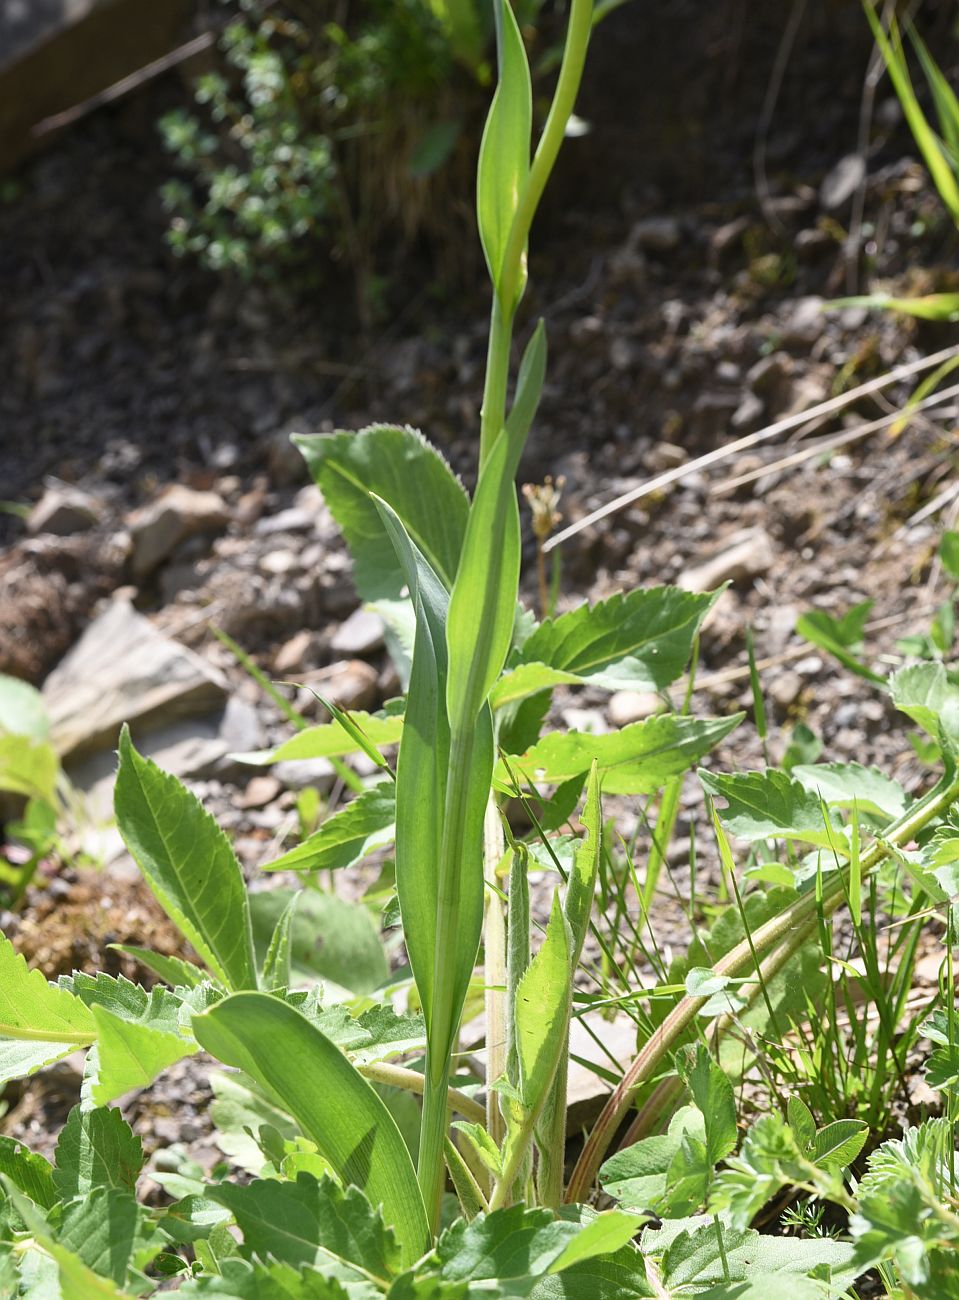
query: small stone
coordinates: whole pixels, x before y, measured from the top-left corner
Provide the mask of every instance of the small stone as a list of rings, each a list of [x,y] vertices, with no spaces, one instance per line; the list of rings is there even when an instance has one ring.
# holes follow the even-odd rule
[[[804,685],[803,679],[797,672],[790,670],[785,670],[774,675],[768,689],[771,700],[785,713],[798,699]]]
[[[332,788],[336,779],[336,772],[331,762],[326,758],[308,759],[284,760],[273,765],[272,774],[284,787],[296,791],[313,787],[323,793],[328,793]]]
[[[752,392],[762,397],[766,397],[783,392],[793,368],[793,360],[787,353],[775,352],[759,359],[746,373],[746,382]]]
[[[654,444],[644,459],[645,467],[654,472],[660,473],[678,467],[687,461],[688,455],[685,449],[677,444],[666,441],[660,441]]]
[[[353,657],[369,655],[381,649],[384,643],[384,625],[380,616],[368,610],[361,608],[355,611],[344,621],[332,636],[330,646],[334,653]]]
[[[619,336],[612,339],[609,349],[609,356],[610,364],[614,370],[624,371],[634,367],[636,360],[636,349],[629,339]]]
[[[748,581],[767,572],[773,563],[773,544],[766,531],[759,526],[736,534],[728,540],[726,549],[699,565],[684,571],[679,578],[679,586],[694,592],[703,592],[715,589],[727,581],[735,583]]]
[[[755,393],[746,391],[731,418],[732,427],[741,432],[750,432],[759,428],[762,423],[764,415],[764,402]]]
[[[650,216],[634,224],[631,231],[630,242],[642,249],[655,252],[668,252],[678,247],[682,238],[682,226],[676,218],[667,216]]]
[[[866,172],[865,158],[859,154],[848,154],[841,158],[825,176],[820,186],[819,203],[826,212],[836,212],[845,206],[851,199],[865,178]]]
[[[314,523],[314,518],[310,511],[296,507],[291,507],[272,515],[260,518],[256,524],[254,531],[257,536],[271,536],[282,533],[293,533],[308,532],[312,530]]]
[[[227,506],[218,494],[208,491],[195,491],[180,485],[172,485],[152,502],[136,512],[129,521],[133,545],[131,561],[134,573],[138,578],[148,575],[167,559],[181,542],[190,536],[217,533],[225,528],[229,518]]]
[[[281,676],[286,676],[302,669],[309,660],[314,644],[314,635],[310,632],[305,630],[296,634],[281,646],[274,657],[273,664],[275,672]]]
[[[713,233],[710,240],[711,251],[716,259],[722,256],[741,240],[749,226],[749,219],[745,216],[739,216],[719,227]]]
[[[239,806],[244,809],[260,809],[273,802],[280,794],[283,788],[281,781],[272,775],[262,775],[251,778],[239,800]]]
[[[70,485],[54,480],[50,480],[40,500],[31,510],[27,519],[27,530],[32,534],[48,533],[59,536],[67,536],[88,530],[99,522],[102,512],[102,505],[96,497]]]
[[[663,700],[654,692],[624,691],[613,692],[608,702],[607,713],[610,723],[617,727],[624,727],[651,716],[664,708]]]
[[[273,550],[260,557],[259,564],[261,571],[273,576],[282,576],[289,573],[297,567],[297,556],[290,550]]]
[[[343,709],[365,709],[375,702],[378,678],[377,671],[369,664],[361,660],[354,659],[335,663],[303,676],[303,684],[314,689],[321,695]]]
[[[809,347],[818,340],[826,328],[826,318],[823,311],[824,301],[821,297],[812,295],[798,299],[784,324],[782,331],[782,341],[785,346]]]
[[[599,709],[584,708],[572,706],[562,710],[562,718],[567,727],[574,731],[597,735],[609,733],[610,728],[605,717]]]

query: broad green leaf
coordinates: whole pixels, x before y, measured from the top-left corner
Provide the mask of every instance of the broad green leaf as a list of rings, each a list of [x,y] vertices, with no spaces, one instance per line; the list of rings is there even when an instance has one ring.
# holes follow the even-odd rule
[[[318,979],[354,994],[370,993],[385,983],[389,975],[389,966],[376,925],[368,907],[317,889],[301,891],[292,921],[290,955],[292,978],[298,983],[312,983]],[[261,959],[265,960],[273,934],[295,891],[284,889],[270,889],[251,894],[250,901],[254,938]]]
[[[165,1068],[196,1051],[196,1045],[189,1039],[147,1023],[140,1023],[118,1016],[102,1006],[93,1006],[93,1014],[97,1029],[98,1067],[91,1094],[93,1101],[99,1106],[104,1106],[132,1089],[148,1087]]]
[[[628,726],[616,733],[597,735],[573,731],[549,733],[510,764],[516,771],[529,779],[555,783],[563,782],[588,771],[595,759],[604,792],[608,794],[651,793],[661,788],[670,777],[681,774],[733,730],[744,717],[741,713],[722,719],[697,719],[673,715],[656,716]]]
[[[78,1106],[72,1109],[57,1142],[53,1179],[60,1196],[65,1200],[78,1196],[84,1196],[96,1187],[115,1188],[133,1192],[143,1163],[142,1144],[116,1108],[100,1108],[84,1111]]]
[[[911,801],[900,785],[876,768],[863,766],[857,763],[825,763],[793,766],[790,775],[806,789],[817,795],[829,805],[848,807],[858,804],[860,811],[891,819],[899,818],[907,809]]]
[[[295,892],[289,899],[274,926],[267,951],[262,963],[262,985],[268,992],[289,987],[291,980],[291,954],[293,921],[300,892]]]
[[[290,851],[264,866],[263,870],[330,870],[352,866],[377,849],[393,840],[396,803],[394,782],[386,781],[367,790],[323,822],[319,829]]]
[[[803,1101],[797,1096],[793,1095],[787,1099],[787,1116],[789,1124],[795,1136],[800,1149],[804,1152],[810,1149],[815,1139],[816,1132],[814,1117]]]
[[[377,1095],[337,1048],[298,1011],[268,995],[250,992],[231,995],[192,1020],[199,1044],[223,1062],[242,1070],[264,1086],[293,1118],[345,1182],[357,1185],[375,1205],[382,1206],[385,1221],[396,1231],[403,1266],[410,1266],[426,1248],[428,1232],[425,1212],[408,1150],[393,1118]]]
[[[584,808],[581,819],[585,832],[583,839],[577,844],[573,858],[573,867],[568,877],[564,910],[570,936],[570,964],[573,971],[577,968],[591,917],[602,852],[602,810],[600,800],[600,784],[598,768],[593,766],[587,782]]]
[[[720,819],[732,835],[750,841],[774,838],[797,840],[840,852],[847,851],[839,830],[825,827],[823,806],[818,795],[780,771],[770,769],[763,772],[726,774],[700,771],[701,784],[710,796],[727,800],[727,807],[719,811]]]
[[[436,1250],[441,1276],[445,1281],[492,1282],[498,1287],[497,1294],[511,1297],[529,1295],[538,1278],[545,1276],[580,1230],[579,1224],[556,1218],[546,1209],[529,1210],[520,1204],[484,1215],[479,1215],[469,1223],[459,1220],[440,1236]]]
[[[702,1113],[695,1106],[684,1106],[673,1116],[667,1133],[654,1135],[639,1141],[613,1155],[602,1165],[599,1177],[604,1191],[627,1208],[640,1212],[663,1214],[669,1211],[668,1189],[671,1169],[686,1137],[691,1136],[705,1148],[706,1132]]]
[[[203,1195],[193,1194],[182,1198],[165,1209],[158,1226],[171,1240],[185,1244],[208,1236],[215,1227],[230,1221],[232,1216],[226,1208]]]
[[[509,1078],[516,1081],[523,1114],[510,1118],[508,1144],[517,1143],[536,1130],[537,1123],[544,1114],[550,1130],[562,1120],[562,1130],[557,1129],[553,1142],[550,1133],[540,1133],[541,1156],[548,1162],[557,1161],[565,1130],[564,1109],[554,1090],[555,1079],[565,1077],[565,1060],[568,1050],[573,971],[570,957],[569,936],[558,894],[554,894],[551,912],[542,944],[513,990],[509,989],[516,1064],[508,1060]],[[562,1185],[557,1171],[552,1174],[551,1200],[558,1200]],[[511,907],[510,930],[515,925]],[[515,888],[511,879],[510,900]]]
[[[17,1139],[1,1136],[0,1141],[0,1173],[6,1176],[20,1191],[43,1209],[50,1209],[58,1200],[53,1181],[53,1169],[50,1163],[41,1155],[31,1151]]]
[[[53,803],[56,797],[56,784],[60,769],[57,754],[49,742],[22,736],[0,734],[0,790],[31,798],[38,798],[48,803]]]
[[[177,779],[137,753],[124,726],[119,743],[120,760],[115,789],[115,810],[120,833],[160,904],[217,977],[229,988],[256,988],[257,978],[246,889],[240,866],[225,834],[193,795]]]
[[[477,181],[477,213],[479,232],[492,283],[499,295],[505,248],[522,189],[529,173],[532,102],[530,75],[522,39],[509,0],[496,0],[500,17],[499,79],[486,122],[480,148]],[[510,317],[516,305],[515,301],[501,303],[504,313]],[[522,281],[517,287],[517,301],[523,290]]]
[[[20,1194],[10,1181],[4,1178],[4,1185],[35,1241],[55,1262],[59,1286],[58,1300],[131,1300],[128,1293],[120,1291],[112,1279],[98,1274],[53,1235],[45,1218],[29,1200]],[[28,1293],[41,1300],[37,1287],[31,1286]],[[50,1293],[45,1291],[42,1300]]]
[[[468,502],[464,490],[438,452],[416,430],[381,424],[360,431],[294,437],[294,442],[301,451],[354,557],[354,582],[363,600],[399,599],[407,579],[370,494],[383,498],[398,516],[410,538],[448,588],[452,586],[466,528]]]
[[[21,1040],[10,1038],[0,1038],[0,1085],[13,1080],[28,1077],[44,1067],[64,1058],[74,1052],[80,1044],[76,1042],[57,1042]],[[91,1034],[96,1031],[91,1026]]]
[[[694,594],[675,587],[658,587],[617,594],[595,606],[583,605],[556,618],[545,620],[522,646],[523,664],[542,663],[550,668],[575,675],[576,680],[611,690],[658,691],[672,684],[683,671],[691,653],[694,638],[720,593]]]
[[[826,1125],[816,1133],[809,1156],[818,1165],[827,1170],[841,1171],[848,1167],[861,1152],[869,1136],[869,1126],[862,1121],[850,1120],[838,1120]]]
[[[949,682],[944,666],[939,662],[918,664],[901,669],[890,678],[889,687],[893,703],[898,710],[906,714],[934,739],[939,739],[939,727],[947,710],[954,711],[959,707],[959,689]],[[945,721],[949,729],[950,720],[947,713]]]
[[[196,987],[207,978],[207,974],[193,963],[181,958],[155,952],[138,946],[126,944],[111,944],[107,946],[128,955],[172,987],[183,986],[190,988]]]
[[[712,1058],[701,1043],[697,1050],[695,1062],[685,1078],[691,1097],[704,1117],[706,1158],[708,1166],[713,1167],[735,1149],[737,1142],[737,1109],[731,1082],[720,1066]]]
[[[236,760],[252,766],[266,766],[281,761],[341,757],[358,752],[360,748],[356,740],[336,721],[304,729],[279,745],[267,750],[234,754]],[[351,715],[354,724],[361,728],[367,739],[377,746],[387,746],[399,742],[403,730],[403,716],[396,714],[385,715],[379,714],[373,715],[360,711],[353,711]]]
[[[66,1206],[57,1236],[59,1245],[72,1253],[98,1276],[109,1278],[119,1286],[125,1282],[140,1228],[140,1211],[134,1196],[128,1190],[100,1186],[92,1189],[85,1197]]]
[[[23,956],[17,953],[9,939],[0,934],[0,1036],[31,1041],[41,1053],[55,1044],[71,1044],[73,1048],[94,1042],[96,1033],[92,1015],[83,1002],[68,991],[48,982],[39,971],[29,969]]]
[[[568,1242],[559,1256],[550,1266],[549,1273],[558,1273],[594,1257],[612,1254],[631,1241],[643,1219],[642,1215],[623,1213],[619,1211],[605,1211],[588,1220],[579,1233]]]
[[[490,705],[495,711],[520,702],[558,685],[571,685],[580,683],[581,678],[575,673],[551,667],[541,662],[524,662],[504,673],[494,685],[490,693]]]
[[[23,737],[29,737],[35,741],[43,741],[49,736],[49,722],[43,695],[29,683],[0,672],[0,732]]]
[[[344,1190],[328,1177],[319,1180],[307,1173],[299,1173],[294,1183],[265,1178],[245,1185],[226,1183],[210,1187],[209,1197],[230,1209],[242,1233],[247,1252],[263,1259],[273,1258],[297,1267],[317,1266],[345,1284],[365,1283],[370,1275],[385,1285],[400,1267],[397,1243],[378,1212],[355,1186]]]

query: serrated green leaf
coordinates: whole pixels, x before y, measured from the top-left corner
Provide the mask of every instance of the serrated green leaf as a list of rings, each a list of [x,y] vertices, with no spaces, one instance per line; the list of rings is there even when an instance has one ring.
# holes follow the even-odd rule
[[[308,983],[318,980],[355,994],[371,993],[385,982],[389,974],[389,967],[376,924],[366,906],[317,889],[302,890],[291,924],[291,970],[294,981]],[[250,907],[256,951],[264,961],[275,929],[295,890],[269,889],[250,895]]]
[[[133,1192],[143,1163],[143,1154],[140,1140],[116,1109],[99,1108],[86,1111],[74,1106],[59,1136],[55,1156],[54,1183],[63,1200],[85,1195],[96,1187],[115,1188]]]
[[[354,580],[361,598],[370,601],[399,598],[407,580],[371,498],[372,493],[386,501],[402,522],[406,531],[448,588],[452,586],[466,529],[468,502],[465,492],[439,453],[414,429],[379,424],[360,431],[294,437],[294,441],[304,458],[347,542],[354,560]]]
[[[297,1269],[284,1263],[256,1261],[250,1262],[234,1258],[223,1260],[221,1273],[215,1276],[205,1276],[185,1282],[177,1292],[181,1295],[218,1297],[224,1300],[365,1300],[364,1293],[348,1290],[339,1281],[311,1268]]]
[[[10,1137],[0,1136],[0,1173],[7,1177],[21,1192],[43,1209],[50,1209],[58,1200],[53,1181],[53,1167],[42,1155],[32,1152],[18,1140]]]
[[[538,1279],[545,1276],[580,1230],[579,1225],[556,1218],[547,1210],[529,1210],[520,1204],[485,1215],[478,1215],[468,1224],[461,1220],[440,1235],[436,1251],[441,1276],[445,1281],[492,1282],[497,1286],[499,1295],[514,1297],[529,1295]]]
[[[529,170],[532,115],[532,97],[530,77],[524,45],[509,0],[497,0],[500,17],[499,79],[486,122],[480,148],[477,179],[477,216],[480,237],[493,286],[499,294],[504,254],[510,229]],[[512,315],[516,300],[502,303],[504,314]],[[522,282],[517,288],[517,299],[522,293]]]
[[[74,1047],[90,1044],[95,1039],[95,1028],[92,1016],[83,1003],[70,992],[48,982],[39,971],[29,969],[23,956],[17,953],[9,939],[0,934],[0,1036],[31,1041],[40,1052],[53,1044],[70,1044]]]
[[[23,1040],[0,1038],[0,1084],[30,1076],[39,1070],[64,1058],[76,1050],[79,1044],[69,1042],[65,1043]]]
[[[294,892],[276,921],[262,965],[262,982],[265,989],[270,992],[288,987],[291,981],[291,962],[292,926],[295,912],[300,893]]]
[[[162,1071],[177,1061],[196,1052],[196,1044],[189,1039],[147,1023],[140,1023],[121,1017],[98,1005],[92,1009],[97,1029],[98,1067],[95,1081],[92,1086],[91,1097],[96,1105],[104,1106],[131,1090],[149,1086]]]
[[[119,1286],[125,1282],[140,1228],[140,1210],[134,1196],[127,1189],[94,1187],[83,1199],[70,1203],[65,1209],[57,1236],[60,1245],[71,1252],[98,1276],[109,1278]]]
[[[890,678],[889,688],[893,703],[898,710],[906,714],[934,739],[938,740],[940,723],[947,711],[956,709],[959,704],[959,689],[950,683],[943,665],[939,662],[918,664],[901,669]]]
[[[683,773],[738,725],[744,715],[737,714],[725,719],[697,719],[672,715],[652,717],[611,734],[595,735],[573,731],[549,733],[519,757],[511,761],[514,770],[530,778],[559,784],[588,771],[596,761],[603,790],[607,794],[652,793],[661,788],[670,777]]]
[[[257,980],[247,895],[240,866],[224,833],[191,792],[176,779],[136,752],[126,727],[121,731],[114,803],[119,831],[158,901],[219,980],[230,988],[254,988]]]
[[[694,594],[675,587],[654,587],[616,595],[593,606],[584,605],[540,624],[523,646],[522,663],[527,664],[538,662],[574,675],[576,680],[611,690],[659,691],[673,683],[683,671],[690,656],[694,638],[720,593]]]
[[[366,1198],[355,1186],[344,1190],[328,1177],[318,1180],[308,1173],[300,1173],[293,1183],[271,1179],[257,1180],[244,1186],[224,1183],[210,1188],[209,1197],[230,1209],[242,1233],[247,1251],[264,1259],[271,1257],[296,1267],[319,1266],[345,1284],[365,1282],[371,1277],[385,1286],[399,1270],[399,1252],[395,1238]]]
[[[554,895],[553,905],[544,940],[519,983],[516,995],[515,1020],[520,1092],[524,1107],[530,1112],[538,1110],[542,1105],[556,1069],[570,1015],[572,989],[569,944],[566,925],[558,895]]]
[[[848,849],[838,829],[826,829],[822,801],[818,795],[780,771],[769,769],[765,771],[728,774],[700,771],[701,784],[710,796],[727,800],[727,808],[718,810],[721,821],[732,835],[751,841],[773,838],[796,840],[845,853]]]
[[[273,997],[255,992],[232,995],[193,1019],[194,1033],[203,1047],[223,1062],[245,1071],[271,1093],[344,1180],[354,1183],[382,1208],[387,1223],[396,1231],[404,1266],[409,1266],[426,1248],[428,1234],[426,1217],[410,1156],[398,1128],[383,1103],[334,1044],[297,1011]]]
[[[353,866],[375,850],[390,843],[395,835],[395,791],[393,782],[387,781],[368,789],[323,822],[321,826],[293,849],[263,866],[262,870],[331,870]]]
[[[587,1221],[579,1233],[568,1242],[559,1256],[550,1266],[549,1273],[558,1273],[597,1256],[612,1254],[631,1241],[644,1217],[639,1214],[629,1214],[618,1211],[606,1211]]]
[[[825,763],[794,766],[790,775],[809,791],[818,795],[829,805],[848,807],[858,804],[859,810],[892,820],[905,813],[911,801],[900,785],[876,768],[853,763]]]
[[[695,1062],[685,1077],[690,1094],[704,1118],[705,1130],[705,1148],[707,1164],[711,1169],[735,1149],[737,1142],[737,1110],[731,1082],[720,1066],[712,1058],[701,1043],[697,1050]]]

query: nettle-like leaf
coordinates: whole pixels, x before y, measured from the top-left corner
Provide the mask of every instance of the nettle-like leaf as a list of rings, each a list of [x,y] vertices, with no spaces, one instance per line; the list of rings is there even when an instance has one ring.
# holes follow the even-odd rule
[[[206,1276],[185,1282],[177,1293],[186,1296],[218,1297],[222,1300],[360,1300],[365,1293],[347,1289],[340,1281],[312,1268],[299,1269],[285,1263],[256,1261],[250,1262],[236,1258],[222,1261],[222,1271],[214,1276]]]
[[[369,994],[386,982],[389,974],[389,967],[376,924],[368,908],[363,905],[317,889],[308,889],[300,892],[290,929],[290,958],[292,979],[299,983],[324,982],[327,995],[333,996],[337,989],[356,994]],[[262,962],[266,958],[275,929],[296,891],[285,889],[267,889],[252,894],[249,901],[256,952]]]
[[[441,1279],[448,1282],[469,1282],[469,1296],[485,1294],[518,1297],[533,1295],[538,1284],[549,1275],[561,1274],[567,1269],[579,1268],[593,1257],[611,1255],[623,1247],[635,1233],[641,1217],[614,1212],[589,1218],[555,1217],[546,1209],[530,1210],[520,1205],[476,1216],[470,1223],[460,1220],[442,1234],[435,1249]]]
[[[400,1269],[400,1253],[396,1240],[379,1213],[355,1186],[344,1190],[328,1177],[318,1180],[308,1173],[299,1173],[294,1183],[265,1178],[246,1185],[223,1183],[211,1188],[208,1197],[229,1209],[242,1233],[247,1254],[264,1259],[273,1258],[297,1267],[316,1266],[345,1284],[365,1283],[371,1275],[385,1285]]]
[[[16,1139],[0,1136],[0,1173],[8,1178],[13,1185],[43,1209],[49,1209],[59,1200],[53,1181],[53,1167],[44,1157],[31,1151]]]
[[[702,786],[711,797],[726,799],[727,807],[718,810],[721,821],[731,834],[749,841],[778,838],[805,842],[845,854],[848,850],[838,824],[828,829],[824,822],[823,805],[819,795],[781,771],[770,769],[763,772],[725,774],[703,771],[699,773]]]
[[[60,1054],[59,1045],[67,1045],[72,1050],[92,1042],[96,1036],[93,1018],[85,1004],[71,992],[47,981],[39,971],[30,969],[22,955],[18,954],[6,936],[0,935],[0,1036],[31,1042],[40,1054],[49,1050],[51,1060]]]
[[[790,775],[806,789],[817,795],[829,805],[851,808],[857,805],[860,811],[886,819],[896,819],[904,814],[912,801],[899,784],[874,767],[868,767],[855,763],[825,763],[793,766]]]
[[[97,1187],[112,1188],[133,1192],[143,1163],[143,1154],[140,1140],[116,1109],[100,1108],[84,1111],[74,1106],[60,1134],[56,1148],[53,1180],[60,1197],[65,1200],[86,1194]]]
[[[551,783],[561,783],[586,773],[595,760],[604,793],[610,794],[639,794],[656,792],[672,777],[681,774],[729,734],[742,720],[742,713],[723,719],[697,719],[675,715],[661,715],[630,725],[615,733],[595,735],[576,731],[548,733],[522,755],[510,761],[510,766],[525,778]],[[501,764],[500,780],[509,779],[506,770]]]
[[[685,1139],[692,1137],[705,1150],[706,1132],[702,1113],[696,1106],[687,1106],[680,1109],[671,1119],[667,1133],[647,1137],[618,1152],[603,1164],[599,1176],[603,1190],[625,1208],[643,1213],[660,1214],[668,1217],[681,1212],[680,1207],[689,1204],[689,1189],[683,1189],[681,1195],[674,1190],[681,1173],[677,1159]],[[706,1190],[704,1181],[698,1199],[693,1208],[699,1208]]]
[[[111,944],[107,946],[128,955],[172,987],[181,986],[188,988],[195,988],[208,979],[207,973],[191,962],[181,958],[155,952],[135,945],[123,944]]]
[[[925,1077],[930,1087],[942,1091],[955,1089],[959,1083],[959,1020],[956,1015],[942,1010],[937,1010],[920,1025],[919,1033],[939,1045],[926,1062]]]
[[[119,831],[158,901],[217,978],[229,988],[254,988],[258,982],[246,888],[239,863],[225,834],[192,793],[175,778],[136,752],[126,728],[121,732],[114,803]]]
[[[748,1297],[753,1300],[787,1293],[801,1300],[817,1297],[839,1297],[862,1271],[854,1265],[852,1246],[827,1239],[809,1240],[764,1236],[754,1230],[733,1228],[716,1218],[696,1217],[664,1222],[660,1228],[643,1232],[640,1245],[648,1266],[656,1275],[655,1295],[666,1298],[694,1295],[720,1300],[724,1297]]]
[[[943,665],[938,662],[918,664],[900,669],[889,680],[889,690],[895,707],[916,722],[920,728],[934,739],[939,740],[940,724],[948,731],[955,731],[959,712],[959,689],[950,682]]]
[[[694,594],[675,587],[657,587],[618,594],[593,606],[584,604],[553,619],[546,619],[524,643],[518,665],[498,684],[495,698],[521,699],[510,679],[538,664],[562,673],[566,679],[614,690],[627,689],[652,692],[664,689],[678,678],[688,662],[694,638],[720,593]],[[539,689],[531,675],[528,686]]]
[[[419,432],[407,427],[377,425],[355,432],[299,436],[293,438],[348,544],[354,561],[353,580],[363,600],[398,599],[408,581],[370,494],[388,501],[412,540],[448,588],[452,586],[466,529],[468,502],[464,489],[439,453]]]
[[[333,721],[304,729],[280,744],[266,750],[232,754],[237,761],[253,766],[267,766],[281,761],[341,757],[360,752],[362,748],[354,736],[337,721]],[[368,742],[379,748],[395,744],[401,739],[404,721],[402,713],[381,711],[374,715],[355,709],[349,716],[355,727],[360,729]]]
[[[245,993],[230,996],[194,1018],[193,1029],[200,1044],[220,1060],[242,1070],[258,1082],[296,1120],[301,1129],[344,1181],[355,1183],[377,1205],[381,1205],[387,1222],[397,1233],[403,1266],[409,1266],[425,1249],[428,1235],[426,1215],[408,1150],[394,1120],[381,1100],[332,1042],[295,1009],[265,994]]]
[[[312,834],[308,836],[293,849],[271,862],[264,865],[263,870],[329,870],[351,867],[376,850],[392,842],[395,836],[395,785],[387,780],[365,791],[330,817]]]
[[[133,1193],[124,1189],[100,1186],[92,1189],[83,1199],[70,1202],[65,1208],[57,1236],[60,1245],[72,1253],[97,1275],[108,1278],[118,1285],[124,1285],[141,1228],[141,1212]]]

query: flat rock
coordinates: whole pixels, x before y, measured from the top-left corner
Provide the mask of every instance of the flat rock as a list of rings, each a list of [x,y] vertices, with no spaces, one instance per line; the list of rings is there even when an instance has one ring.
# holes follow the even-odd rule
[[[30,512],[27,519],[27,531],[34,535],[43,533],[66,536],[85,531],[97,524],[102,516],[102,505],[96,497],[73,486],[54,480],[49,482],[43,495]]]
[[[303,675],[301,682],[343,709],[366,709],[376,700],[378,673],[371,665],[361,660],[354,659],[339,662]]]
[[[363,657],[382,649],[384,642],[384,624],[379,615],[360,607],[346,619],[334,633],[330,643],[332,650],[338,654]]]
[[[159,497],[134,513],[129,522],[133,546],[131,560],[134,575],[141,578],[147,576],[166,560],[184,539],[199,534],[215,534],[225,529],[229,516],[228,508],[222,498],[214,492],[194,490],[176,483],[166,489]]]
[[[760,526],[734,534],[728,541],[724,550],[697,566],[687,569],[679,576],[678,585],[691,592],[705,592],[716,588],[726,582],[746,582],[767,572],[773,563],[774,553],[773,544],[768,534]]]
[[[313,787],[323,793],[328,793],[332,788],[336,779],[336,772],[331,762],[325,758],[299,759],[284,760],[273,765],[271,773],[286,788],[296,791]]]
[[[654,692],[643,692],[623,690],[615,692],[610,696],[607,707],[608,720],[616,727],[623,727],[651,716],[664,708],[663,699]]]
[[[50,718],[52,740],[63,758],[115,745],[122,722],[157,723],[205,713],[224,705],[226,681],[202,658],[159,632],[126,601],[114,601],[96,618],[43,684],[43,693]]]
[[[866,162],[861,154],[848,154],[841,158],[826,175],[820,185],[819,194],[820,205],[828,212],[835,212],[844,207],[853,196],[865,178],[866,172]]]
[[[314,648],[314,634],[307,630],[302,630],[284,643],[274,655],[273,667],[276,674],[283,676],[300,671],[311,659]]]

